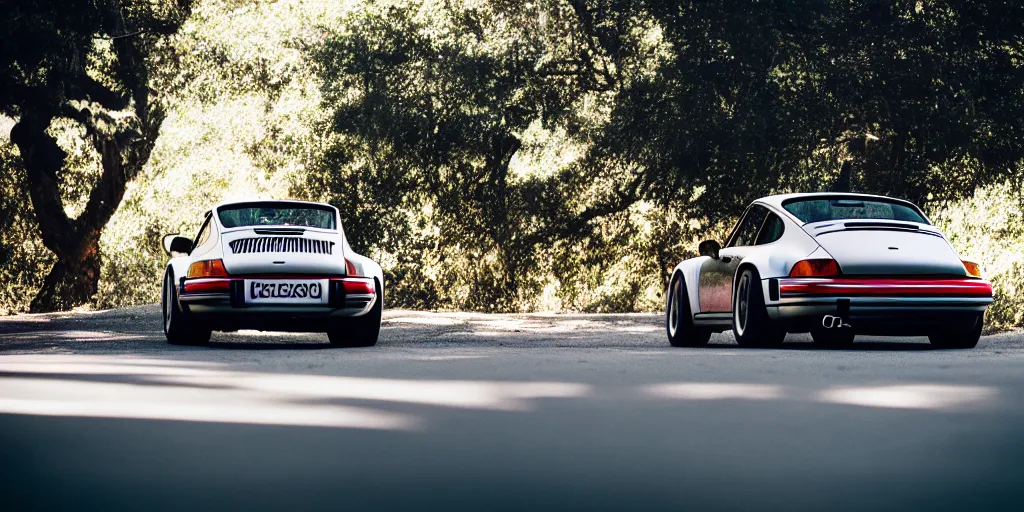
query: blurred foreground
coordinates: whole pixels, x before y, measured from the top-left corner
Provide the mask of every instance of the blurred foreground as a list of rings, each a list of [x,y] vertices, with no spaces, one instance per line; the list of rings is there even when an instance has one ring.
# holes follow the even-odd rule
[[[634,509],[695,507],[721,509],[1015,509],[1024,492],[1018,466],[1024,458],[1024,373],[1024,333],[1013,332],[984,338],[976,351],[935,351],[923,339],[865,340],[847,351],[819,350],[799,335],[783,350],[740,350],[729,335],[716,335],[707,349],[669,349],[658,315],[500,315],[387,312],[379,346],[370,349],[332,350],[323,335],[255,333],[216,334],[210,348],[171,347],[164,342],[155,306],[105,312],[0,318],[0,445],[5,446],[0,491],[12,509],[59,508],[170,509],[227,507],[269,509]]]

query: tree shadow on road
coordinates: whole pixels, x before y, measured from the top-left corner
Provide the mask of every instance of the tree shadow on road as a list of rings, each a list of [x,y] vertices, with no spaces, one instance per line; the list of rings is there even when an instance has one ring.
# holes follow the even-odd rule
[[[843,347],[833,347],[825,346],[805,340],[788,340],[780,346],[774,347],[742,347],[736,343],[729,337],[725,343],[711,343],[701,348],[748,350],[773,350],[796,351],[825,351],[848,352],[866,352],[877,351],[882,352],[927,351],[939,350],[927,342],[897,341],[887,341],[875,339],[856,341],[851,345]]]
[[[201,348],[206,348],[230,350],[312,350],[331,349],[338,348],[326,342],[319,343],[311,342],[268,342],[264,343],[256,342],[244,342],[212,341]]]

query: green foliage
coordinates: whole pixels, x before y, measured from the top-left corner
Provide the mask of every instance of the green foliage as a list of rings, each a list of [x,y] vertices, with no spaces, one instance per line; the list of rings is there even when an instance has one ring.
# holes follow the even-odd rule
[[[795,2],[624,0],[451,1],[206,0],[197,2],[187,23],[152,51],[149,80],[167,109],[159,140],[98,241],[103,263],[95,306],[106,307],[157,301],[164,261],[159,239],[170,232],[193,236],[204,211],[219,201],[286,197],[327,201],[340,208],[353,248],[382,262],[392,307],[494,311],[659,311],[663,306],[663,291],[670,269],[706,238],[722,239],[747,201],[770,192],[822,190],[848,182],[854,190],[898,195],[923,203],[960,252],[981,262],[998,293],[988,321],[994,330],[1024,325],[1020,176],[1024,145],[1019,120],[1024,114],[1024,66],[1020,53],[1024,5],[1019,2],[802,0]],[[2,148],[0,215],[0,268],[0,308],[23,310],[52,260],[34,226],[17,147]],[[67,157],[59,187],[69,216],[81,212],[102,169],[80,126],[63,119],[48,130]],[[118,91],[113,43],[100,40],[85,55],[90,75]],[[31,37],[54,38],[37,29]]]
[[[160,244],[163,234],[177,233],[193,238],[205,211],[218,202],[246,199],[288,198],[291,185],[304,173],[309,155],[318,152],[319,93],[304,62],[302,49],[321,36],[311,28],[336,18],[343,4],[336,2],[281,1],[268,2],[210,1],[197,6],[192,17],[170,41],[173,51],[163,56],[170,64],[157,76],[157,87],[168,91],[168,115],[146,170],[130,185],[123,204],[106,228],[100,245],[105,258],[97,302],[102,308],[158,301],[160,281],[167,257]]]
[[[91,301],[98,288],[102,261],[99,240],[103,229],[120,204],[128,184],[148,161],[166,113],[158,92],[151,88],[151,57],[164,51],[163,36],[174,33],[191,10],[191,0],[124,1],[5,2],[0,7],[5,16],[0,24],[0,114],[17,119],[10,129],[10,141],[18,147],[24,180],[41,241],[57,258],[29,306],[34,311],[65,310]],[[101,171],[94,176],[88,172],[95,161]]]
[[[18,151],[3,134],[14,123],[0,116],[0,185],[0,315],[27,310],[29,303],[41,285],[46,271],[53,263],[53,256],[42,245],[35,220],[25,206],[29,201],[25,185],[26,178],[22,169]]]
[[[995,303],[988,309],[986,321],[988,330],[998,330],[1024,326],[1024,190],[1022,176],[1018,175],[1010,181],[980,189],[970,199],[945,204],[934,209],[935,222],[948,236],[952,245],[964,258],[981,264],[984,277],[990,280],[995,292]]]

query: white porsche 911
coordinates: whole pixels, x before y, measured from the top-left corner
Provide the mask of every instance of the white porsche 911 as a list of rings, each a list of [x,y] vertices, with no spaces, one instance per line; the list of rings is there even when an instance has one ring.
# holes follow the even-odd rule
[[[973,348],[981,335],[986,307],[993,301],[992,287],[982,277],[978,264],[961,259],[944,236],[913,203],[885,197],[857,194],[814,193],[770,196],[754,201],[746,210],[723,248],[715,241],[703,241],[698,248],[700,256],[683,261],[673,271],[667,292],[666,327],[671,346],[696,346],[708,343],[711,333],[732,329],[740,346],[778,346],[788,332],[810,332],[814,342],[828,346],[844,346],[853,342],[855,335],[926,335],[934,346],[944,348]]]
[[[326,204],[292,201],[255,201],[219,205],[207,212],[195,240],[171,234],[163,238],[164,248],[172,257],[167,265],[163,281],[162,304],[165,335],[171,344],[203,344],[209,341],[212,330],[231,331],[241,329],[285,331],[327,332],[331,344],[350,347],[375,345],[378,337],[383,305],[383,272],[377,263],[352,251],[343,230],[338,209]]]

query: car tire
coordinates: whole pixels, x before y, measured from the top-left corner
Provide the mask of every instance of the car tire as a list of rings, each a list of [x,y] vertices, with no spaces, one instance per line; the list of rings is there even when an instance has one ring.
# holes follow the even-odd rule
[[[380,283],[376,281],[375,286],[377,300],[369,312],[359,317],[338,319],[327,333],[330,344],[337,347],[349,348],[374,346],[378,340],[381,322],[383,306],[383,296]]]
[[[211,329],[202,325],[193,315],[179,307],[176,288],[174,284],[174,276],[172,270],[168,269],[165,273],[162,289],[162,299],[161,303],[163,316],[163,328],[168,343],[176,345],[204,345],[208,343],[212,334]]]
[[[812,339],[816,345],[828,348],[846,348],[853,344],[855,337],[854,331],[849,328],[839,328],[835,329],[815,329],[810,332]]]
[[[707,345],[711,336],[711,330],[699,328],[694,325],[685,281],[681,273],[675,273],[672,278],[666,294],[666,329],[670,345],[674,347],[690,347]]]
[[[732,319],[734,335],[738,344],[745,347],[777,347],[783,343],[786,332],[773,325],[767,313],[759,273],[753,267],[743,267],[734,287]]]
[[[932,346],[942,349],[968,349],[975,348],[979,341],[984,325],[984,314],[975,317],[972,325],[965,326],[964,328],[948,333],[930,335],[929,340]]]

